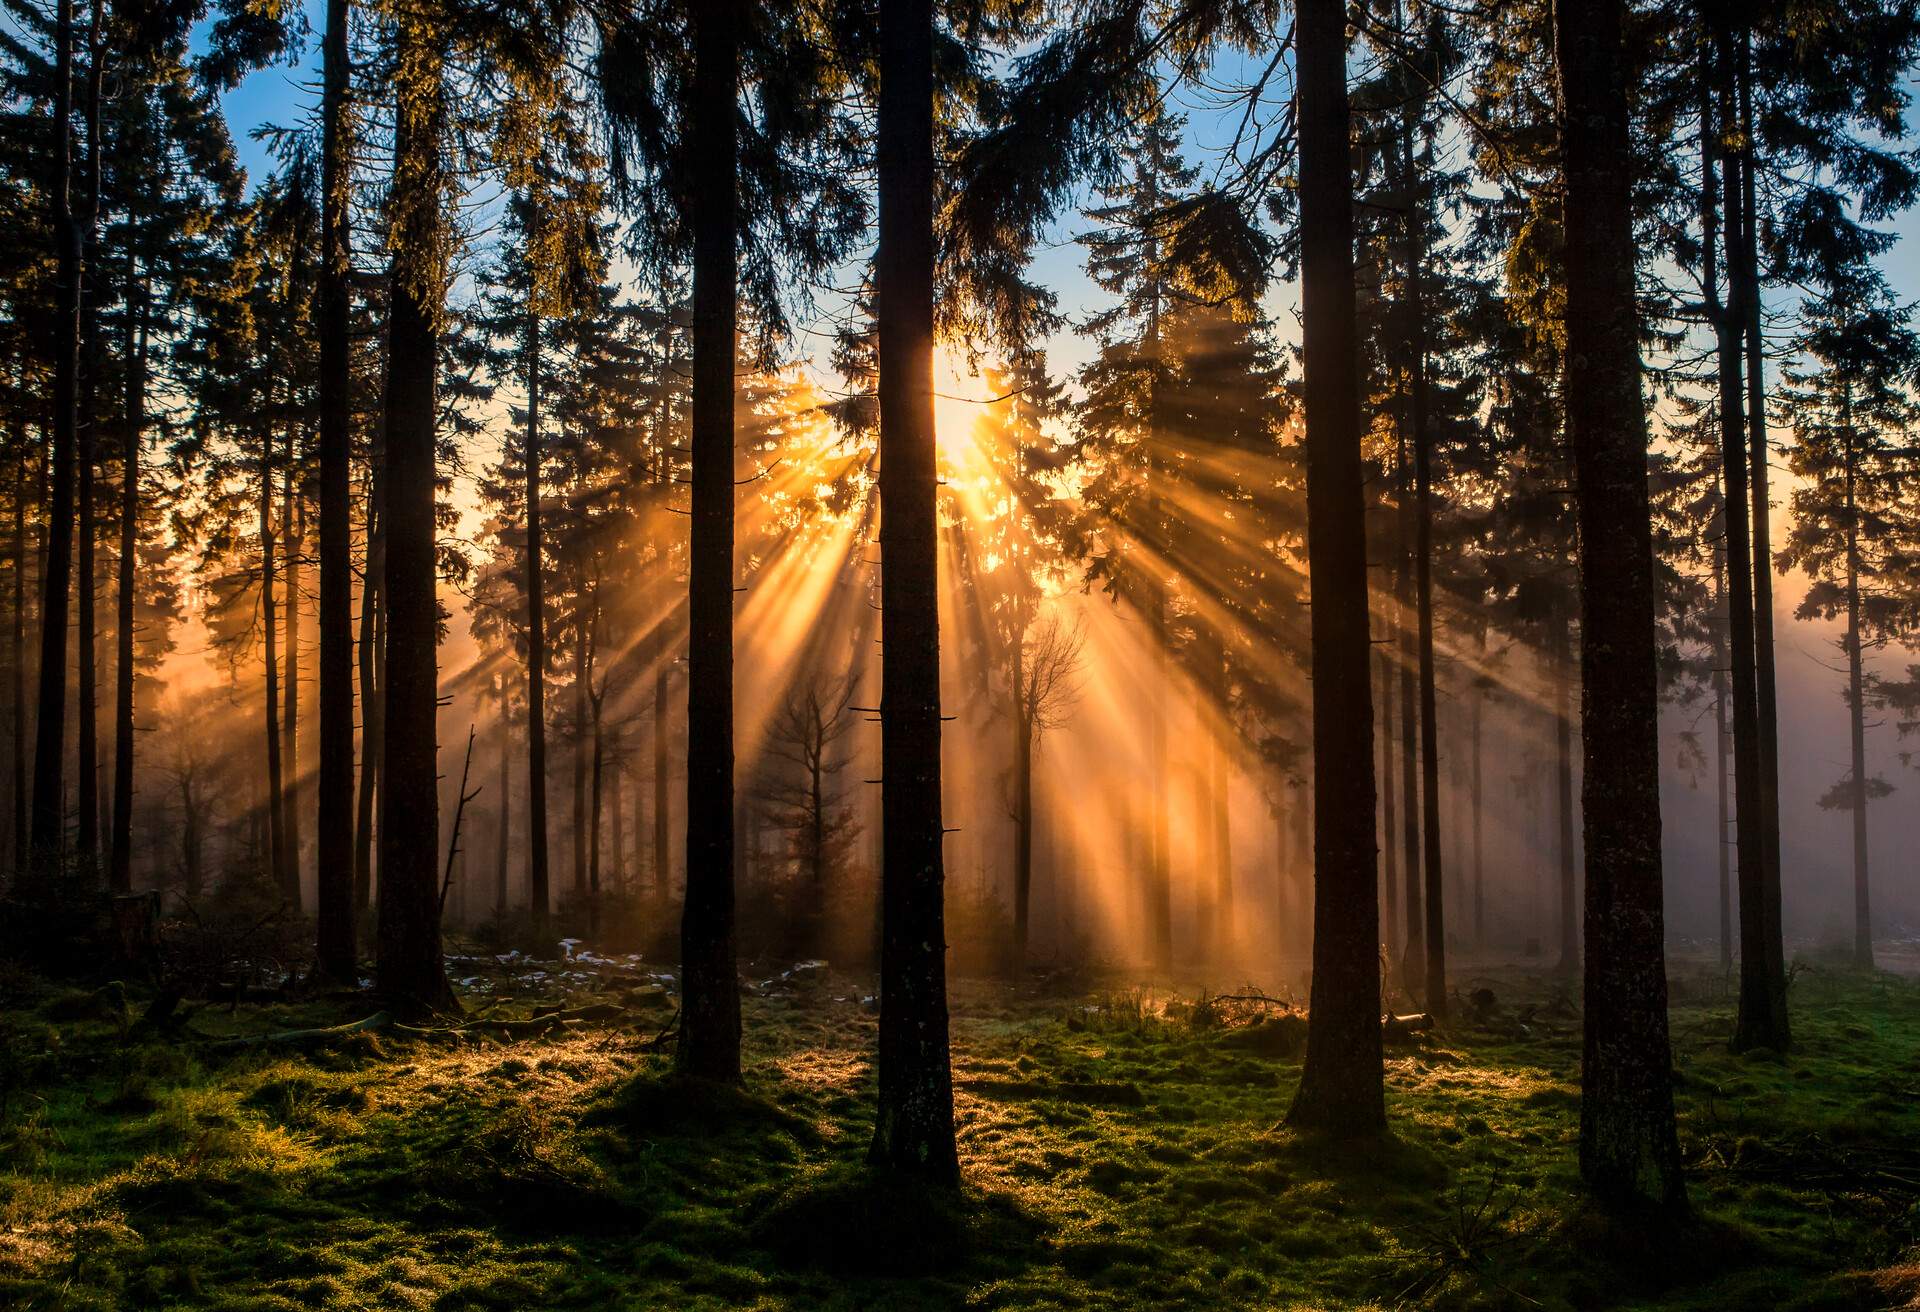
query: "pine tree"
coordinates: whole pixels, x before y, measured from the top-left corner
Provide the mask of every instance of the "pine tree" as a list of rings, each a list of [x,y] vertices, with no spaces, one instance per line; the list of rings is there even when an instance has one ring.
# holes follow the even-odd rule
[[[1686,1205],[1673,1107],[1663,936],[1652,544],[1646,468],[1647,433],[1639,357],[1631,194],[1633,167],[1628,96],[1630,74],[1622,39],[1625,6],[1618,0],[1556,0],[1553,16],[1564,176],[1563,221],[1567,244],[1565,311],[1567,425],[1575,467],[1581,550],[1584,786],[1587,870],[1585,1009],[1580,1167],[1589,1188],[1608,1203],[1642,1199],[1678,1209]]]
[[[1808,366],[1788,373],[1790,389],[1783,399],[1796,438],[1788,464],[1799,481],[1792,498],[1793,527],[1778,557],[1781,568],[1802,570],[1813,579],[1795,614],[1801,619],[1843,619],[1840,649],[1846,662],[1849,751],[1849,770],[1820,801],[1823,807],[1851,812],[1855,926],[1853,958],[1862,969],[1874,965],[1867,837],[1868,802],[1891,792],[1891,784],[1866,772],[1865,735],[1870,682],[1864,654],[1904,635],[1916,611],[1906,588],[1902,563],[1914,556],[1913,519],[1905,510],[1912,493],[1909,442],[1920,416],[1910,384],[1920,366],[1920,336],[1912,329],[1912,308],[1897,304],[1877,272],[1865,268],[1803,309],[1804,328],[1798,346]]]

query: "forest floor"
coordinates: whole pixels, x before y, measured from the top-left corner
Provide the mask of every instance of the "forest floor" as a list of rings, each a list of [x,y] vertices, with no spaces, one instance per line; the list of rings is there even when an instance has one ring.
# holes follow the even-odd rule
[[[1012,1308],[1876,1308],[1920,1305],[1920,980],[1813,970],[1794,980],[1795,1051],[1731,1056],[1725,981],[1681,967],[1673,1015],[1681,1130],[1697,1217],[1679,1227],[1605,1220],[1576,1201],[1578,1018],[1566,985],[1507,967],[1461,982],[1494,990],[1495,1006],[1389,1049],[1390,1138],[1369,1149],[1327,1147],[1278,1127],[1299,1073],[1298,1024],[1261,1001],[1210,1001],[1083,980],[1025,987],[960,981],[954,988],[954,1073],[966,1191],[953,1205],[868,1179],[861,1165],[871,1125],[874,1019],[860,981],[817,973],[749,992],[747,1082],[738,1093],[680,1085],[655,1039],[673,1013],[632,969],[494,977],[467,1002],[493,1018],[575,1009],[571,1020],[433,1034],[381,1028],[294,1038],[289,1032],[364,1019],[368,1004],[352,998],[205,1006],[163,1031],[141,1026],[139,991],[66,992],[24,977],[0,979],[0,1307],[293,1309]]]

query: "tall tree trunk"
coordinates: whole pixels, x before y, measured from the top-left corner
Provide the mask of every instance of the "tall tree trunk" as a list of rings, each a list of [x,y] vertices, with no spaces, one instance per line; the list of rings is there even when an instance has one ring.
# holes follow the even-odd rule
[[[139,498],[148,352],[150,293],[138,270],[130,236],[127,263],[127,303],[124,329],[125,383],[119,549],[117,576],[114,792],[110,843],[109,886],[116,895],[131,892],[131,836],[133,803],[135,656],[135,588],[139,535]]]
[[[1727,710],[1728,693],[1727,676],[1728,648],[1726,630],[1726,571],[1724,546],[1716,546],[1714,553],[1714,611],[1716,618],[1714,634],[1712,686],[1714,702],[1717,829],[1719,960],[1722,972],[1731,971],[1734,961],[1733,913],[1730,852],[1728,832],[1731,817],[1728,774],[1731,750]]]
[[[1639,356],[1631,191],[1634,168],[1622,34],[1625,0],[1554,0],[1566,244],[1566,418],[1574,465],[1581,562],[1585,848],[1587,854],[1585,1008],[1579,1167],[1588,1187],[1609,1203],[1643,1198],[1682,1208],[1685,1198],[1673,1111],[1664,950],[1654,576],[1647,474],[1647,432]]]
[[[1346,82],[1345,6],[1338,0],[1298,0],[1296,26],[1303,294],[1304,410],[1306,424],[1315,848],[1314,931],[1307,1054],[1288,1122],[1297,1127],[1347,1137],[1374,1136],[1385,1128],[1380,1015],[1379,929],[1367,559],[1361,454],[1359,360],[1354,287],[1349,105]]]
[[[1558,871],[1559,917],[1559,958],[1555,970],[1570,975],[1577,973],[1580,965],[1580,937],[1576,919],[1576,874],[1572,734],[1572,656],[1567,617],[1557,614],[1551,620],[1548,655],[1555,696],[1554,711],[1556,816],[1557,822],[1556,852]]]
[[[443,204],[446,121],[444,62],[446,37],[443,17],[423,10],[411,12],[396,25],[392,265],[385,459],[386,728],[378,830],[379,880],[376,986],[397,1005],[414,1011],[455,1006],[444,969],[441,951],[437,753],[437,628],[435,523],[436,367],[447,280]]]
[[[260,603],[263,644],[264,707],[263,716],[266,749],[265,812],[267,823],[265,870],[285,903],[297,914],[300,905],[298,884],[290,886],[285,862],[283,766],[280,715],[279,617],[276,594],[277,542],[272,516],[274,495],[273,462],[274,444],[269,432],[260,437],[258,527],[261,555],[261,580]]]
[[[353,872],[354,713],[352,616],[350,250],[350,127],[347,102],[351,73],[348,34],[351,0],[327,0],[323,48],[321,260],[317,293],[319,464],[319,606],[316,945],[318,966],[332,980],[350,985],[358,978]]]
[[[536,938],[544,935],[550,910],[549,840],[547,802],[547,751],[545,714],[546,638],[543,512],[541,502],[541,480],[544,451],[540,429],[540,390],[543,352],[541,320],[529,304],[526,328],[527,403],[524,460],[526,515],[526,564],[528,607],[528,759],[529,899]]]
[[[1024,672],[1016,675],[1016,695],[1018,703],[1014,717],[1014,773],[1013,952],[1011,965],[1016,973],[1024,971],[1028,960],[1031,891],[1033,870],[1033,799],[1032,795],[1033,725],[1029,714]]]
[[[16,426],[16,472],[13,513],[12,659],[11,664],[12,702],[12,779],[13,873],[16,878],[28,870],[29,842],[27,739],[27,706],[26,631],[28,555],[26,546],[29,485],[25,424]]]
[[[1845,551],[1847,626],[1844,640],[1847,655],[1850,755],[1849,787],[1852,828],[1855,919],[1854,962],[1860,969],[1871,970],[1874,965],[1869,879],[1867,810],[1869,798],[1864,735],[1864,692],[1860,586],[1859,518],[1856,499],[1858,477],[1851,387],[1847,384],[1843,403]]]
[[[670,666],[664,650],[655,671],[652,731],[653,763],[653,845],[652,854],[654,893],[660,905],[664,907],[670,896],[671,874],[671,820],[669,712]]]
[[[98,304],[105,286],[89,287],[95,280],[83,269],[80,298],[80,333],[83,355],[78,426],[77,631],[77,852],[89,883],[98,877],[100,810],[99,797],[97,652],[97,519],[95,505],[99,422],[98,387],[102,361],[98,323]],[[89,263],[95,259],[102,191],[101,106],[103,86],[103,10],[101,0],[90,5],[85,131],[87,192],[83,239]]]
[[[62,858],[65,846],[64,785],[69,599],[72,585],[80,303],[83,250],[82,231],[71,206],[72,153],[73,0],[55,0],[54,168],[50,195],[56,255],[55,315],[52,327],[54,366],[51,473],[45,567],[42,573],[41,631],[30,840],[33,861],[50,870]]]
[[[576,618],[574,685],[574,738],[572,759],[571,827],[573,895],[578,898],[586,894],[588,883],[588,758],[590,747],[590,696],[589,692],[591,645],[585,618]]]
[[[1484,948],[1486,942],[1485,919],[1483,817],[1483,714],[1485,698],[1485,686],[1476,678],[1473,686],[1470,728],[1470,787],[1474,920],[1475,947]]]
[[[1414,327],[1413,374],[1411,387],[1415,496],[1415,591],[1420,722],[1424,916],[1424,991],[1428,1013],[1443,1017],[1447,1011],[1445,929],[1434,640],[1433,587],[1432,435],[1429,430],[1424,308],[1421,286],[1421,245],[1417,234],[1410,243],[1409,282]]]
[[[498,817],[497,821],[496,886],[494,912],[496,919],[505,918],[508,902],[509,857],[512,833],[511,759],[512,741],[508,699],[503,678],[498,689],[499,785]]]
[[[1394,764],[1395,736],[1392,660],[1383,641],[1377,663],[1379,673],[1380,741],[1379,782],[1380,846],[1384,851],[1381,882],[1385,910],[1381,925],[1390,955],[1400,922],[1396,913],[1399,895],[1399,852]]]
[[[738,40],[745,15],[741,0],[715,0],[697,8],[694,21],[693,159],[695,163],[692,344],[691,505],[689,600],[686,882],[681,939],[684,993],[677,1065],[683,1072],[704,1078],[736,1082],[740,1074],[740,1019],[735,938],[733,735],[734,409],[738,241],[737,150]]]
[[[1752,103],[1751,20],[1741,23],[1737,83],[1742,148],[1740,152],[1741,236],[1733,271],[1744,285],[1742,330],[1746,357],[1746,394],[1752,528],[1755,688],[1759,759],[1760,837],[1763,862],[1761,907],[1769,980],[1777,995],[1773,1004],[1782,1041],[1790,1035],[1782,910],[1782,868],[1779,805],[1779,757],[1772,577],[1767,421],[1765,402],[1763,313],[1758,254],[1759,215],[1755,196],[1756,134]]]
[[[1739,165],[1722,132],[1716,138],[1721,166],[1717,189],[1719,220],[1724,224],[1728,291],[1724,304],[1711,289],[1708,297],[1716,326],[1729,593],[1730,664],[1734,702],[1735,808],[1741,954],[1741,993],[1733,1046],[1738,1051],[1761,1046],[1783,1051],[1790,1041],[1784,1002],[1784,980],[1773,979],[1776,953],[1770,949],[1766,906],[1765,803],[1758,705],[1753,559],[1749,532],[1750,498],[1742,374],[1746,284],[1734,268],[1744,237]],[[1724,130],[1735,126],[1737,112],[1731,15],[1723,9],[1716,14],[1714,40],[1720,126]],[[1711,167],[1703,169],[1704,262],[1708,289],[1716,287],[1715,184]]]
[[[613,747],[609,798],[611,813],[611,843],[610,866],[614,887],[624,890],[629,882],[626,859],[624,804],[625,772],[621,745],[617,733]]]
[[[1420,843],[1419,728],[1416,698],[1418,655],[1416,605],[1413,597],[1415,500],[1409,482],[1406,424],[1400,426],[1396,452],[1397,530],[1395,586],[1393,608],[1396,642],[1400,733],[1398,749],[1401,826],[1398,836],[1403,880],[1404,935],[1399,982],[1411,997],[1423,986],[1425,974],[1425,916]]]
[[[385,514],[381,505],[384,456],[376,454],[371,471],[367,537],[361,605],[358,664],[362,712],[361,763],[356,810],[354,862],[354,904],[356,917],[365,916],[372,904],[376,803],[384,751],[384,668],[385,628],[383,616],[382,581],[385,570]]]
[[[937,474],[932,373],[934,310],[934,7],[931,0],[881,0],[877,156],[879,218],[876,262],[883,628],[882,763],[883,838],[881,992],[878,1051],[878,1104],[870,1161],[945,1186],[958,1185],[946,999],[936,496]]]
[[[286,670],[283,691],[283,720],[285,744],[285,786],[282,804],[285,848],[282,862],[289,888],[302,891],[300,806],[301,776],[298,727],[299,721],[300,561],[304,546],[304,505],[299,495],[296,472],[295,428],[289,427],[288,462],[283,485],[284,522],[288,536],[285,563],[286,594],[285,617]]]

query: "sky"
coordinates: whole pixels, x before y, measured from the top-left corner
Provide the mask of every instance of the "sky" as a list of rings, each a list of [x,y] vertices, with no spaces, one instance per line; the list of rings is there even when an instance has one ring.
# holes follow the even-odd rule
[[[1776,625],[1783,752],[1781,787],[1789,920],[1817,936],[1839,936],[1846,923],[1850,860],[1848,820],[1844,813],[1821,811],[1814,800],[1846,769],[1845,718],[1833,625],[1802,623],[1791,616],[1805,581],[1788,575],[1776,587]],[[1872,858],[1880,904],[1897,913],[1910,934],[1920,935],[1920,873],[1912,854],[1920,850],[1920,809],[1906,800],[1920,795],[1920,776],[1898,754],[1920,743],[1898,741],[1891,725],[1880,724],[1869,733],[1870,770],[1896,784],[1897,794],[1871,812]],[[1669,765],[1663,779],[1669,869],[1687,869],[1694,877],[1670,881],[1671,920],[1690,927],[1710,923],[1709,881],[1698,876],[1714,867],[1714,797],[1710,779],[1695,783],[1678,767],[1680,732],[1695,726],[1698,709],[1671,708],[1663,724],[1663,754]],[[225,110],[251,177],[259,178],[268,166],[264,145],[247,135],[260,124],[291,125],[316,111],[321,0],[306,0],[313,35],[298,65],[258,71],[225,97]],[[1070,214],[1059,222],[1035,257],[1034,274],[1058,295],[1069,326],[1049,342],[1049,363],[1055,376],[1070,375],[1090,358],[1094,346],[1072,327],[1100,302],[1100,294],[1083,271],[1083,253],[1073,238],[1090,226],[1084,218]],[[1892,225],[1902,239],[1882,264],[1897,295],[1920,301],[1920,214],[1908,213]],[[1205,147],[1222,139],[1232,126],[1200,92],[1177,96],[1175,107],[1189,116],[1190,154],[1205,164]],[[1293,337],[1294,289],[1280,285],[1268,297],[1281,336]],[[1879,662],[1891,671],[1914,657],[1882,652]],[[1792,297],[1775,292],[1769,309],[1790,312]],[[1775,485],[1776,505],[1783,504],[1789,492],[1783,473]]]

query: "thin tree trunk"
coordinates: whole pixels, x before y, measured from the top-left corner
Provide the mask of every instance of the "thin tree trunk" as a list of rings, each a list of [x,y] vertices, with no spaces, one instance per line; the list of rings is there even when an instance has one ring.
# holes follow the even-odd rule
[[[526,489],[526,563],[528,606],[528,764],[529,896],[535,936],[544,936],[550,910],[550,855],[547,803],[547,751],[545,713],[546,641],[543,511],[541,503],[541,479],[544,451],[540,428],[540,391],[543,349],[541,320],[529,305],[526,329],[527,401],[524,461]]]
[[[508,702],[503,678],[499,691],[499,787],[496,884],[494,911],[496,919],[505,918],[508,902],[509,857],[512,833],[511,759],[512,741]]]
[[[1844,641],[1847,655],[1850,752],[1850,800],[1852,823],[1855,924],[1854,960],[1857,967],[1870,971],[1874,965],[1869,879],[1867,806],[1869,800],[1864,733],[1864,690],[1860,587],[1859,517],[1856,503],[1857,469],[1850,383],[1845,392],[1842,432],[1845,445],[1844,480],[1847,627]]]
[[[140,454],[144,433],[150,294],[137,269],[130,239],[127,271],[126,364],[116,632],[115,755],[113,810],[110,845],[109,886],[116,894],[130,893],[132,886],[131,830],[133,805],[135,656],[135,588],[139,535]]]
[[[664,907],[670,896],[671,874],[671,818],[669,708],[670,674],[669,664],[664,650],[655,672],[653,719],[653,850],[652,854],[654,891],[660,905]]]
[[[1417,623],[1409,621],[1416,608],[1413,596],[1414,498],[1409,486],[1406,423],[1399,426],[1396,455],[1397,535],[1393,607],[1397,660],[1400,737],[1398,743],[1401,809],[1400,845],[1404,895],[1404,933],[1399,982],[1410,996],[1423,986],[1425,974],[1425,917],[1421,862],[1418,766],[1419,750],[1416,693],[1418,664]]]
[[[1353,271],[1353,228],[1344,5],[1338,0],[1298,0],[1296,25],[1303,293],[1304,409],[1306,427],[1315,847],[1314,934],[1307,1052],[1300,1083],[1287,1119],[1295,1127],[1346,1137],[1374,1136],[1384,1131],[1379,942],[1367,557],[1361,457],[1359,358]]]
[[[1719,956],[1722,972],[1731,971],[1734,959],[1734,945],[1730,850],[1728,832],[1731,817],[1728,775],[1731,747],[1727,714],[1728,690],[1727,686],[1726,583],[1725,550],[1723,544],[1714,551],[1714,610],[1716,617],[1714,636],[1712,684],[1714,699],[1717,833]]]
[[[1557,614],[1550,621],[1552,626],[1548,655],[1555,696],[1554,713],[1556,814],[1557,822],[1556,851],[1558,870],[1559,917],[1559,958],[1555,970],[1570,975],[1577,973],[1580,965],[1580,938],[1576,918],[1576,873],[1572,733],[1572,653],[1567,619]]]
[[[273,442],[269,434],[263,433],[260,440],[258,527],[261,555],[261,584],[260,601],[263,642],[264,705],[263,716],[266,749],[265,810],[267,825],[265,870],[282,898],[297,914],[300,904],[297,884],[290,888],[284,861],[283,766],[280,730],[279,653],[279,625],[276,595],[276,531],[272,521],[273,486]]]
[[[746,17],[741,0],[714,0],[696,9],[694,24],[694,89],[691,109],[695,167],[692,337],[691,512],[689,599],[686,884],[681,933],[683,996],[677,1066],[688,1075],[731,1082],[740,1077],[740,1019],[735,940],[733,726],[734,428],[738,225],[737,94],[740,28]]]
[[[49,870],[59,862],[65,849],[64,783],[69,600],[72,585],[80,303],[83,248],[81,229],[71,207],[73,0],[55,0],[55,87],[53,125],[55,164],[50,194],[56,255],[56,289],[53,340],[54,369],[51,474],[45,566],[42,575],[41,631],[30,839],[32,860]]]
[[[97,529],[95,505],[99,420],[98,387],[102,364],[98,325],[98,305],[103,287],[89,288],[94,279],[83,269],[80,296],[80,332],[83,354],[78,425],[77,632],[77,852],[89,883],[98,877],[100,814],[99,793],[97,655]],[[100,128],[104,53],[102,37],[103,11],[101,0],[92,0],[88,31],[88,69],[85,131],[87,195],[83,239],[89,263],[96,257],[103,165]]]
[[[412,11],[396,25],[392,305],[389,318],[385,483],[386,729],[378,833],[380,878],[376,981],[379,989],[403,1009],[422,1010],[455,1006],[441,952],[438,806],[435,516],[436,368],[447,275],[444,251],[442,201],[446,123],[443,18],[426,11]]]
[[[385,515],[381,506],[384,456],[376,455],[369,477],[371,485],[359,637],[358,668],[362,712],[361,763],[356,811],[354,863],[354,904],[356,917],[365,916],[372,904],[374,841],[377,795],[384,752],[384,627],[381,581],[384,574]]]
[[[1383,641],[1378,658],[1380,723],[1379,791],[1381,795],[1379,845],[1384,851],[1380,884],[1384,899],[1382,927],[1390,956],[1400,921],[1397,914],[1399,895],[1399,852],[1394,763],[1395,738],[1392,660]]]
[[[1033,728],[1027,705],[1026,674],[1016,674],[1016,696],[1020,700],[1014,718],[1014,845],[1013,952],[1011,965],[1016,973],[1024,971],[1028,960],[1031,891],[1033,870],[1033,809],[1032,786]]]
[[[882,570],[883,690],[881,705],[883,839],[881,993],[878,1045],[878,1105],[870,1162],[949,1188],[958,1185],[946,999],[937,546],[937,473],[932,366],[934,315],[934,7],[931,0],[881,0],[879,37],[877,314]]]
[[[1608,1203],[1644,1200],[1684,1208],[1685,1198],[1673,1109],[1664,950],[1654,576],[1647,474],[1647,429],[1641,378],[1631,191],[1634,167],[1622,34],[1625,0],[1555,0],[1554,16],[1567,251],[1565,321],[1567,430],[1574,460],[1581,566],[1585,846],[1587,854],[1585,1006],[1579,1167],[1588,1187]]]
[[[571,819],[570,834],[572,848],[573,892],[576,897],[585,893],[587,884],[587,776],[589,701],[587,690],[588,641],[582,627],[575,641],[574,716],[574,749],[572,755]]]
[[[350,984],[358,977],[353,853],[354,715],[352,604],[350,259],[350,127],[347,103],[351,74],[348,34],[351,0],[327,0],[323,49],[321,263],[317,293],[319,461],[319,757],[317,787],[316,957],[321,971],[337,982]]]
[[[1738,162],[1722,140],[1718,209],[1725,227],[1729,293],[1724,304],[1710,291],[1717,338],[1729,595],[1730,662],[1734,703],[1735,800],[1741,953],[1741,994],[1733,1045],[1737,1051],[1761,1046],[1783,1051],[1790,1041],[1784,1004],[1784,981],[1773,980],[1774,952],[1769,948],[1766,898],[1765,813],[1756,665],[1756,623],[1749,522],[1751,509],[1741,368],[1746,286],[1733,267],[1744,239]],[[1713,84],[1719,88],[1719,122],[1724,127],[1734,123],[1736,108],[1729,15],[1721,13],[1715,26],[1716,72]],[[1704,257],[1708,287],[1714,289],[1715,233],[1711,222],[1715,188],[1710,167],[1704,172],[1703,217],[1708,219]]]
[[[1470,782],[1471,828],[1475,945],[1484,949],[1486,941],[1484,883],[1483,803],[1483,713],[1485,698],[1485,687],[1476,678],[1473,688],[1470,731]]]
[[[1422,825],[1424,848],[1424,989],[1427,1012],[1438,1017],[1447,1012],[1444,899],[1432,584],[1433,543],[1432,472],[1432,437],[1428,422],[1427,370],[1421,278],[1420,244],[1417,235],[1411,244],[1409,281],[1415,337],[1413,374],[1411,390],[1415,489],[1415,591],[1420,722]]]
[[[304,505],[299,496],[295,471],[294,429],[289,429],[288,466],[284,476],[284,521],[288,535],[285,571],[286,587],[285,621],[286,671],[283,691],[286,783],[282,802],[285,850],[282,858],[288,886],[298,894],[302,891],[300,806],[301,778],[298,727],[299,721],[300,559],[304,546]]]
[[[14,492],[13,539],[12,654],[11,671],[12,693],[12,779],[13,873],[16,878],[27,871],[29,852],[26,661],[27,561],[27,504],[29,483],[24,422],[16,427],[16,479]]]
[[[610,867],[614,886],[624,890],[628,883],[625,845],[624,796],[625,771],[621,755],[621,746],[616,734],[613,753],[614,763],[612,767],[609,794],[611,817],[611,840]]]
[[[1782,910],[1782,869],[1779,805],[1779,757],[1771,550],[1767,421],[1765,401],[1763,311],[1758,255],[1759,216],[1755,192],[1755,126],[1751,98],[1751,22],[1741,23],[1737,84],[1741,127],[1740,178],[1743,221],[1734,273],[1745,285],[1743,330],[1746,359],[1747,436],[1750,461],[1754,611],[1755,693],[1759,756],[1760,837],[1763,862],[1761,910],[1770,982],[1776,993],[1774,1004],[1781,1040],[1790,1035]]]

